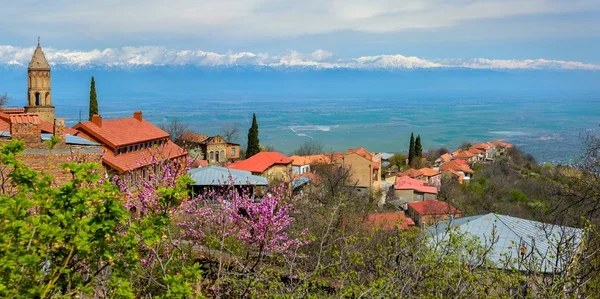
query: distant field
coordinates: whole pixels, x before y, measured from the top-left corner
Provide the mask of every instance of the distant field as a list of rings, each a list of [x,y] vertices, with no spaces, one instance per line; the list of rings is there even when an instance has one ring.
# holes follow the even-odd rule
[[[67,117],[69,126],[79,121],[79,112],[86,121],[90,76],[95,74],[101,113],[105,118],[130,116],[134,110],[143,110],[144,117],[155,123],[167,121],[176,116],[188,123],[194,130],[207,134],[218,134],[223,124],[238,122],[244,129],[236,142],[245,143],[246,131],[253,112],[257,114],[261,143],[273,145],[279,151],[290,153],[307,139],[317,140],[333,151],[362,146],[372,151],[406,151],[410,133],[420,134],[425,148],[447,147],[453,149],[465,140],[473,142],[504,140],[518,145],[542,162],[569,162],[577,157],[581,146],[580,136],[589,132],[600,134],[600,93],[593,84],[599,73],[538,73],[514,74],[483,72],[477,73],[358,73],[344,74],[302,73],[204,72],[193,70],[112,71],[102,70],[73,71],[57,70],[53,75],[53,101],[57,108],[57,115]],[[9,92],[14,98],[12,104],[22,105],[26,91],[25,70],[0,71],[0,92]]]

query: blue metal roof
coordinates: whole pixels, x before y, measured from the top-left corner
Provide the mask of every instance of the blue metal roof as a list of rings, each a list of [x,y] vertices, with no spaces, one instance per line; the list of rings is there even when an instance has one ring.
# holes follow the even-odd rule
[[[249,185],[258,186],[267,186],[268,182],[266,178],[259,176],[253,175],[248,171],[239,170],[214,166],[207,166],[209,167],[196,168],[189,170],[188,174],[195,183],[191,185],[210,186],[228,185],[233,179],[233,184],[237,186]]]
[[[559,244],[561,248],[560,253],[564,254],[571,249],[573,254],[581,242],[582,230],[580,229],[549,224],[493,213],[480,215],[453,219],[441,222],[436,226],[431,226],[427,231],[433,236],[432,241],[437,242],[442,241],[448,236],[447,229],[450,226],[477,238],[484,246],[489,245],[493,234],[497,240],[493,246],[489,258],[501,268],[511,268],[510,265],[521,270],[527,270],[523,265],[517,265],[516,261],[520,256],[520,250],[523,246],[529,255],[533,251],[536,270],[545,273],[552,272],[553,267],[563,268],[562,261],[557,262],[557,248]],[[507,258],[513,260],[507,265]]]
[[[292,188],[295,189],[307,183],[313,179],[306,177],[301,177],[297,179],[292,181]]]
[[[96,146],[100,146],[100,144],[88,140],[77,136],[73,136],[68,134],[66,136],[66,144],[81,145]],[[41,136],[42,140],[49,140],[53,135],[54,134],[48,133],[41,133]]]

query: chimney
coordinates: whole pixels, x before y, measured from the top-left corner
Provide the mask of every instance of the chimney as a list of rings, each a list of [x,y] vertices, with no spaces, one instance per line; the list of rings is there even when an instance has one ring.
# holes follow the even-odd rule
[[[96,114],[95,113],[92,117],[92,123],[93,123],[99,127],[103,126],[102,125],[102,117],[100,115]]]
[[[142,112],[140,111],[135,111],[133,115],[133,117],[139,121],[142,121],[143,117],[142,119]]]
[[[66,142],[65,123],[66,119],[64,118],[55,118],[54,121],[54,131],[53,135],[61,140],[62,143]]]

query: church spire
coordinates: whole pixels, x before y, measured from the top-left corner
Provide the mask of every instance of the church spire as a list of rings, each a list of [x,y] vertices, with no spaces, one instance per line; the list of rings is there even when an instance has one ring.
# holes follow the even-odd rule
[[[31,60],[29,64],[28,69],[33,70],[50,70],[50,66],[48,62],[45,57],[40,45],[40,39],[38,36],[38,44],[35,50]]]

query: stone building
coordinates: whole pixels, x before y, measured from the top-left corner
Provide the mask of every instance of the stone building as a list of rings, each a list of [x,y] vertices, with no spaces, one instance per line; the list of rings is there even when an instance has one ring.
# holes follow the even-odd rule
[[[357,182],[356,187],[359,188],[364,189],[368,188],[379,189],[381,185],[381,155],[377,153],[372,153],[361,147],[357,149],[349,149],[348,152],[336,153],[332,154],[330,159],[336,166],[349,168],[351,171],[351,181]]]
[[[211,165],[224,165],[228,162],[237,160],[240,156],[240,148],[239,144],[229,142],[219,135],[211,136],[190,132],[186,132],[177,138],[176,142],[189,150],[196,148],[199,148],[202,152],[204,156],[200,158],[205,160]]]
[[[28,66],[28,94],[27,96],[28,102],[24,110],[25,113],[37,114],[41,120],[51,123],[53,123],[55,116],[55,108],[52,104],[51,79],[51,69],[49,64],[45,57],[38,40],[38,44],[35,50],[31,60]]]
[[[68,170],[61,168],[62,164],[72,161],[101,162],[102,150],[101,145],[66,133],[71,130],[65,127],[65,118],[55,118],[51,133],[45,133],[43,127],[48,126],[36,114],[15,114],[8,116],[0,111],[0,129],[4,127],[8,123],[9,131],[0,131],[0,146],[12,140],[20,140],[24,142],[24,150],[22,154],[19,158],[27,166],[36,171],[52,176],[55,183],[59,185],[63,184],[72,178],[72,174]],[[52,148],[45,142],[55,136],[58,142]],[[1,180],[2,191],[6,192],[8,186],[7,181]],[[10,170],[2,166],[3,178],[7,177],[6,175]]]

